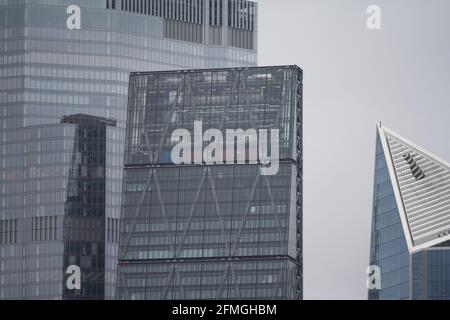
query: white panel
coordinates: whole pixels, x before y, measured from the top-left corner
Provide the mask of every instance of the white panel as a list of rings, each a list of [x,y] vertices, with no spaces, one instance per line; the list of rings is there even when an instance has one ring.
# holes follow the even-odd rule
[[[407,222],[406,226],[412,238],[413,247],[410,251],[416,251],[448,240],[450,236],[450,164],[385,128],[382,128],[386,140],[395,174],[390,180],[398,186]]]

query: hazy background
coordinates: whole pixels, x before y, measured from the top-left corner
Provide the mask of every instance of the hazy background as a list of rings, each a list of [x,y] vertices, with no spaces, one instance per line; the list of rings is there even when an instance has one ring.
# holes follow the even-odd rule
[[[259,65],[298,64],[304,71],[304,299],[366,299],[365,274],[369,259],[371,211],[376,122],[380,120],[391,129],[450,162],[449,126],[450,114],[450,0],[256,0],[259,4]],[[381,7],[382,31],[369,31],[366,26],[366,9],[371,3]]]

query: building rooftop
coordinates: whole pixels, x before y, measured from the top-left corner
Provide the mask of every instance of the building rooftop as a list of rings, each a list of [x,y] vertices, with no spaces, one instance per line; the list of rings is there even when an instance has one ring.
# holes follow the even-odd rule
[[[386,159],[393,188],[409,251],[413,252],[428,248],[450,240],[450,163],[429,152],[379,124],[378,131]]]
[[[155,71],[147,71],[131,72],[130,75],[136,75],[157,74],[168,74],[191,73],[212,72],[216,72],[232,70],[249,70],[280,69],[296,69],[302,72],[304,71],[297,65],[277,65],[275,66],[265,66],[243,67],[221,68],[194,69],[169,70]]]

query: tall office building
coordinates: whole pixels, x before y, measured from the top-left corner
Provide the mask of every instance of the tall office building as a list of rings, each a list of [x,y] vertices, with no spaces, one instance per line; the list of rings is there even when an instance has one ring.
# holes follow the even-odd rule
[[[192,70],[162,72],[132,73],[130,80],[122,212],[122,226],[120,238],[117,299],[302,299],[302,71],[296,66],[274,67]],[[268,174],[260,170],[264,165],[260,153],[257,162],[254,153],[270,150],[279,144],[279,155],[271,162],[279,168]],[[189,143],[191,135],[193,145],[177,150],[173,135],[177,128],[184,132],[182,143]],[[264,145],[263,133],[270,129],[269,143]],[[181,165],[172,157],[187,157]],[[241,132],[245,137],[235,138],[231,133]],[[215,152],[208,148],[210,142],[215,141]],[[272,130],[280,132],[278,141]],[[247,150],[233,146],[235,142]]]
[[[165,70],[169,69],[247,66],[256,66],[257,6],[252,2],[235,0],[0,0],[0,156],[0,299],[24,299],[101,298],[114,298],[118,244],[114,235],[120,214],[124,141],[129,72],[137,70]],[[74,140],[83,138],[74,131],[80,130],[90,135],[86,122],[96,122],[102,129],[106,123],[106,146],[102,145],[106,151],[103,182],[87,181],[80,183],[88,173],[90,165],[97,166],[100,173],[104,164],[92,164],[82,149],[74,152]],[[65,280],[70,275],[65,272],[70,263],[81,267],[82,284],[79,291],[68,294]],[[105,189],[98,199],[74,198],[75,193],[91,192],[94,185]],[[94,272],[102,279],[94,285],[88,281]],[[89,143],[78,146],[97,152]],[[81,169],[72,168],[75,160],[80,161]],[[78,214],[94,219],[72,218]],[[76,170],[82,170],[78,178],[73,175]],[[82,124],[67,123],[81,120]],[[90,197],[79,193],[76,197]],[[104,288],[98,289],[103,280]],[[97,209],[91,210],[94,203]]]
[[[379,267],[381,272],[381,288],[369,290],[368,299],[450,299],[450,164],[384,127],[380,125],[377,130],[376,155],[370,264]]]

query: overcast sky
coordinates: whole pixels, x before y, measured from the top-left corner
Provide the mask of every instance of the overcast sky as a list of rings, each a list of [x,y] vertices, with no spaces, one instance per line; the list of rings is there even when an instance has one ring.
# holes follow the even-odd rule
[[[304,71],[304,299],[366,299],[365,274],[369,259],[370,231],[376,122],[380,120],[390,129],[445,159],[450,160],[450,18],[450,0],[256,0],[259,4],[259,65],[298,64]],[[382,30],[370,32],[366,26],[368,5],[377,5],[381,8]]]

